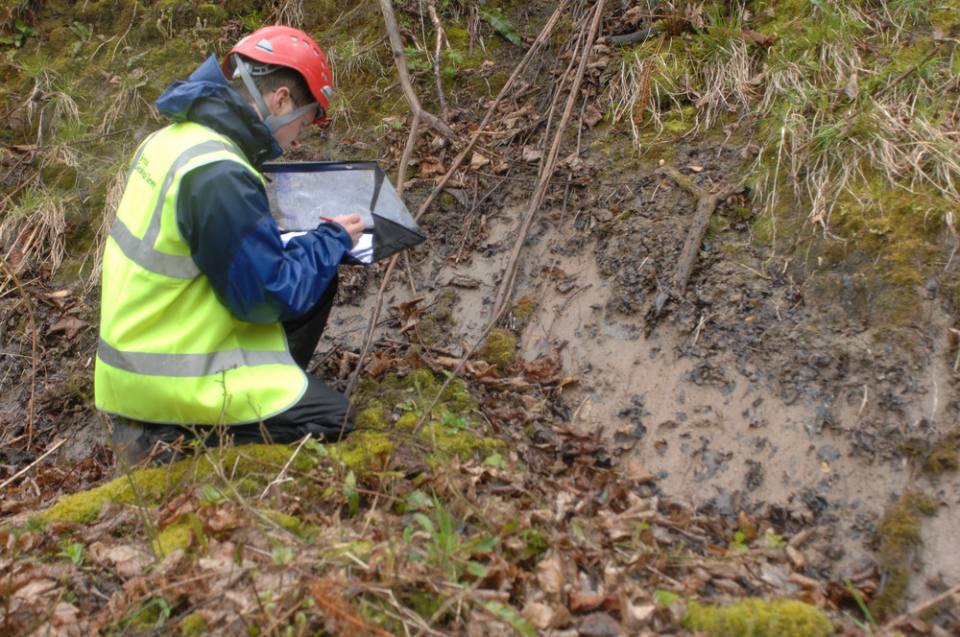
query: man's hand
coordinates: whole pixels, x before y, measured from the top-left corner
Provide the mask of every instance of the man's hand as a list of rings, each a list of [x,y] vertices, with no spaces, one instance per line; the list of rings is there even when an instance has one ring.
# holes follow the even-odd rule
[[[355,247],[364,229],[363,221],[359,214],[351,214],[332,217],[331,221],[343,227],[350,236],[354,247]]]

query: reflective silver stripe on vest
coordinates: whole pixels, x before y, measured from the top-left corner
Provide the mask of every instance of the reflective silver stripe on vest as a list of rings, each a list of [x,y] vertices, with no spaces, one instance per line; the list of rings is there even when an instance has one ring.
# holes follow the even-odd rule
[[[214,375],[233,368],[275,364],[294,365],[291,355],[286,351],[261,351],[236,349],[205,354],[174,354],[119,351],[101,339],[98,346],[98,357],[108,365],[133,373],[144,375],[174,377],[194,377]]]
[[[242,156],[234,146],[217,140],[209,140],[188,148],[176,158],[167,173],[144,237],[140,239],[135,236],[121,219],[116,218],[110,233],[126,257],[141,267],[152,272],[173,278],[192,279],[200,273],[191,256],[171,255],[157,251],[154,247],[161,228],[162,214],[166,197],[178,172],[189,162],[201,156],[217,152],[227,152],[237,156],[243,162]],[[135,167],[140,158],[139,155],[131,166]],[[138,151],[141,156],[146,143]]]
[[[141,267],[152,272],[173,278],[186,279],[192,279],[200,273],[191,256],[170,255],[155,250],[144,241],[134,236],[124,222],[118,218],[113,224],[110,234],[126,257]]]

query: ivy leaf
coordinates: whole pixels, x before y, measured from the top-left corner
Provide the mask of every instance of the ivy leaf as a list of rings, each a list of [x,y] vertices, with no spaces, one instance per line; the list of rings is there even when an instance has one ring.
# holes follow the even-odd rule
[[[522,43],[522,39],[519,33],[511,22],[498,9],[488,8],[481,8],[480,13],[481,17],[502,37],[514,44],[520,46]]]

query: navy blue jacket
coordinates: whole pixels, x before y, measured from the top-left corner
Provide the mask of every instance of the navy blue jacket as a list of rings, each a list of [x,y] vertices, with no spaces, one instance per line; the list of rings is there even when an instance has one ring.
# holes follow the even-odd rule
[[[176,209],[179,230],[190,247],[193,260],[202,273],[206,275],[218,298],[240,320],[257,323],[286,321],[307,313],[316,303],[334,277],[342,258],[352,247],[352,240],[340,225],[327,223],[283,245],[278,227],[271,215],[265,190],[258,178],[235,161],[219,161],[194,170],[183,177]],[[173,121],[192,121],[208,127],[229,138],[242,150],[249,162],[258,168],[265,161],[278,157],[282,151],[276,140],[257,114],[228,83],[215,59],[211,56],[185,81],[173,83],[155,103],[161,113]]]

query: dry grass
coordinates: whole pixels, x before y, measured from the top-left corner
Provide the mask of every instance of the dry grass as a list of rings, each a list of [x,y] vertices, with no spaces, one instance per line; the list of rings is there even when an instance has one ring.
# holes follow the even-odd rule
[[[100,222],[95,235],[94,246],[88,256],[93,258],[92,268],[86,279],[86,289],[91,289],[100,282],[100,277],[102,269],[102,261],[105,244],[114,220],[126,183],[126,170],[118,169],[107,191],[105,206],[100,217]]]
[[[51,70],[40,65],[38,68],[28,70],[33,77],[33,84],[26,99],[23,103],[23,108],[31,127],[36,129],[36,144],[41,145],[49,139],[51,133],[62,123],[66,121],[80,123],[80,109],[75,101],[68,92],[57,88],[58,76]]]
[[[606,92],[615,123],[628,117],[636,141],[651,140],[644,128],[673,137],[736,122],[761,149],[752,170],[762,207],[771,212],[782,203],[784,190],[808,208],[809,218],[826,229],[839,201],[854,199],[873,175],[881,174],[891,188],[912,192],[920,188],[935,190],[949,205],[960,205],[960,140],[956,133],[960,80],[950,69],[951,61],[947,45],[922,36],[930,33],[925,3],[818,2],[805,6],[783,2],[772,5],[762,20],[744,13],[703,15],[703,24],[690,39],[650,42],[626,50]],[[756,28],[780,38],[769,50],[746,41],[743,33]],[[672,130],[664,122],[685,103],[694,106],[697,115]],[[944,100],[951,95],[954,118],[944,117]],[[796,16],[782,15],[791,8],[802,12]]]
[[[126,118],[139,115],[144,109],[148,110],[153,107],[142,95],[142,90],[147,83],[146,75],[141,69],[136,69],[122,76],[114,76],[110,81],[117,87],[111,94],[109,104],[103,114],[101,122],[97,129],[98,134],[106,134],[111,132],[115,129],[118,122]]]
[[[0,246],[3,246],[5,261],[15,263],[15,272],[20,272],[42,261],[48,263],[51,273],[56,271],[61,264],[65,253],[64,233],[66,228],[66,200],[41,186],[31,186],[21,195],[18,202],[0,223]]]
[[[291,26],[300,28],[304,21],[304,11],[303,0],[281,0],[275,3],[269,18],[265,22],[266,25],[271,23]]]
[[[659,134],[664,131],[664,113],[672,109],[679,109],[686,96],[686,91],[681,82],[683,70],[677,57],[673,55],[666,40],[657,39],[626,51],[607,89],[606,94],[614,125],[626,120],[629,124],[634,141],[640,146],[644,126],[649,125]]]

